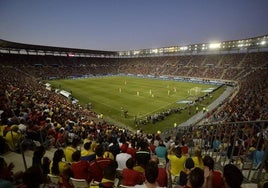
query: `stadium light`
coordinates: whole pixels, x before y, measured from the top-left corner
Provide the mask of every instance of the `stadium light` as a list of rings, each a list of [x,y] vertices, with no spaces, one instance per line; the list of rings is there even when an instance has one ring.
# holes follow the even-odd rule
[[[158,53],[158,49],[154,49],[153,48],[152,53]]]
[[[134,55],[137,55],[141,52],[139,50],[135,50],[134,53]]]
[[[261,45],[265,45],[266,44],[266,40],[265,42],[264,40],[260,42]]]
[[[215,49],[220,48],[221,43],[212,43],[210,44],[209,45],[210,50],[211,49]]]
[[[188,49],[188,47],[186,46],[182,46],[184,47],[180,47],[180,50],[184,51]]]

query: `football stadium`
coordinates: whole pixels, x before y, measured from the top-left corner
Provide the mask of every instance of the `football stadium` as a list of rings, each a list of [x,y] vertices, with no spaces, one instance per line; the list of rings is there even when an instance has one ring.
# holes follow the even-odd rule
[[[29,168],[32,163],[32,156],[44,158],[44,150],[54,163],[55,153],[60,150],[65,152],[65,161],[71,164],[73,160],[70,153],[74,152],[76,147],[82,150],[82,159],[90,163],[94,159],[87,156],[85,152],[97,154],[96,145],[104,146],[104,153],[113,156],[111,160],[115,160],[123,146],[129,148],[123,153],[138,154],[145,141],[147,149],[154,153],[160,145],[165,147],[180,146],[183,155],[192,157],[207,156],[214,160],[216,168],[221,169],[228,164],[233,164],[241,170],[244,183],[258,183],[265,168],[264,154],[267,153],[267,95],[268,35],[232,41],[225,41],[215,44],[192,44],[185,46],[176,46],[152,49],[147,49],[124,51],[100,51],[26,44],[0,40],[1,88],[1,154],[7,162],[12,162],[18,156],[25,169]],[[47,173],[51,180],[47,185],[57,187],[59,183],[52,182],[54,177],[58,181],[59,174],[55,175],[48,169]],[[162,165],[167,165],[168,160],[158,156]],[[168,180],[174,187],[173,172]],[[83,143],[90,143],[91,147],[84,148]],[[116,177],[122,184],[122,178]],[[120,150],[117,154],[115,145]],[[76,187],[74,182],[69,185]]]
[[[37,1],[1,0],[0,5],[0,188],[162,188],[268,188],[268,40],[267,9],[268,1],[260,0],[255,2],[249,0],[223,1],[206,0],[202,1],[157,1]]]

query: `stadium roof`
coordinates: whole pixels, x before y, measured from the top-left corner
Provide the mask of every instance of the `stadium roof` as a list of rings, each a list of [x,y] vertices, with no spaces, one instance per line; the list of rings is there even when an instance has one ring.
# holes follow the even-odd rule
[[[46,53],[55,53],[53,52],[61,53],[70,54],[68,53],[90,54],[99,55],[103,55],[107,56],[110,55],[112,56],[117,55],[117,52],[111,51],[106,51],[94,50],[84,49],[70,48],[58,47],[48,46],[38,45],[19,43],[13,42],[0,39],[0,49],[4,50],[13,51],[17,51],[24,50],[27,52],[41,52],[39,51]]]
[[[23,53],[37,55],[57,55],[64,56],[87,57],[140,57],[169,55],[188,54],[193,55],[198,54],[219,53],[223,53],[225,52],[230,53],[231,51],[238,52],[248,52],[257,50],[268,51],[268,35],[267,35],[237,40],[223,41],[224,42],[205,43],[193,44],[182,46],[173,46],[157,48],[145,49],[122,51],[118,52],[114,51],[106,51],[83,49],[59,47],[38,45],[19,43],[4,40],[0,39],[0,52],[9,53],[16,53],[21,54]]]

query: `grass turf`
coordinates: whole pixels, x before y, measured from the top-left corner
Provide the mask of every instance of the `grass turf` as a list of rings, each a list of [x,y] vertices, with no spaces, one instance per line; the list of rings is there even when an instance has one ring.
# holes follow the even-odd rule
[[[72,93],[73,96],[78,99],[80,104],[84,106],[90,102],[93,106],[93,110],[98,113],[102,113],[105,119],[113,123],[115,123],[130,127],[134,129],[141,128],[146,132],[154,133],[159,130],[162,131],[173,126],[175,123],[179,124],[187,120],[192,115],[195,113],[195,107],[192,107],[188,110],[184,110],[180,113],[175,113],[160,121],[154,124],[149,122],[145,125],[134,126],[134,119],[135,115],[138,120],[143,119],[148,115],[164,111],[171,108],[183,107],[187,104],[178,104],[177,101],[188,100],[192,100],[197,96],[190,96],[189,91],[191,88],[198,87],[204,90],[212,87],[216,88],[216,86],[202,84],[174,81],[132,77],[114,76],[108,77],[98,77],[83,79],[75,79],[55,80],[50,82],[54,88],[63,89]],[[223,92],[224,88],[218,90],[213,94],[214,98],[209,98],[201,103],[198,104],[200,111],[204,105],[206,106],[219,95]],[[124,117],[123,111],[128,111],[128,116]],[[198,96],[205,95],[201,91]]]

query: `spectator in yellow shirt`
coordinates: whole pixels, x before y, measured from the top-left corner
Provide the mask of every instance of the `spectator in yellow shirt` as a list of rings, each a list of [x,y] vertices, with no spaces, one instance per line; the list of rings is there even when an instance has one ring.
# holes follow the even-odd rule
[[[64,150],[65,158],[66,162],[70,162],[69,163],[73,161],[72,159],[72,155],[77,149],[77,147],[79,143],[79,139],[74,139],[71,145],[67,146]]]

